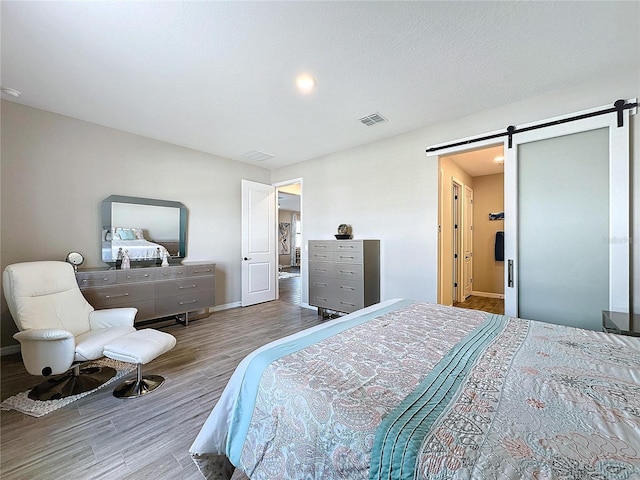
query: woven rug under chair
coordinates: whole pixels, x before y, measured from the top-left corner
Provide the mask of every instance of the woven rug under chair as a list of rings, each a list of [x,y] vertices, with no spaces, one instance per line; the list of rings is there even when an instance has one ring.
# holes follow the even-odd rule
[[[92,393],[116,381],[135,370],[136,365],[107,358],[102,358],[82,366],[88,366],[95,365],[105,367],[110,367],[116,369],[116,375],[106,382],[95,389],[79,394],[66,397],[60,399],[44,401],[37,400],[33,400],[28,397],[30,390],[18,394],[8,398],[0,403],[0,410],[15,410],[34,417],[41,417]]]

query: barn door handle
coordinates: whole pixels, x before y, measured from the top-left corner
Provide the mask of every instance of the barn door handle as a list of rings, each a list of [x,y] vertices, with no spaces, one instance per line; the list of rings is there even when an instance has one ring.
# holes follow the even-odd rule
[[[514,287],[513,272],[513,263],[514,263],[512,259],[508,259],[508,287],[512,288]]]

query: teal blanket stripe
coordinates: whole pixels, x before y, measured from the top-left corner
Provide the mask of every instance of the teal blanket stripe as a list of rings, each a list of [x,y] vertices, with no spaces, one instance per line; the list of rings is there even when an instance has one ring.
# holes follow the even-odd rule
[[[434,423],[444,411],[466,378],[475,361],[485,348],[506,326],[508,318],[500,315],[491,315],[489,318],[462,340],[449,352],[442,359],[414,391],[405,398],[396,409],[384,418],[377,430],[372,453],[369,480],[402,480],[414,478],[418,453],[425,438],[429,433]]]
[[[402,300],[376,311],[349,320],[327,323],[325,328],[316,331],[308,335],[274,346],[259,353],[251,360],[246,370],[230,422],[226,450],[226,455],[234,465],[239,465],[242,448],[248,431],[254,408],[260,381],[266,367],[280,358],[300,350],[346,330],[392,311],[402,308],[414,302],[413,300]]]

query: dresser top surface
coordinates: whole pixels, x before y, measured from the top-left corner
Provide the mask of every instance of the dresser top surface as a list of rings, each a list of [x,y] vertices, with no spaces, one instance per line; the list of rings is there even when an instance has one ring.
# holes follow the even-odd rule
[[[162,269],[181,267],[205,265],[215,265],[215,262],[209,261],[182,261],[184,262],[169,265],[164,267],[155,265],[133,265],[128,269],[118,269],[114,266],[94,267],[82,268],[78,269],[77,273],[107,272],[110,271],[135,270]]]

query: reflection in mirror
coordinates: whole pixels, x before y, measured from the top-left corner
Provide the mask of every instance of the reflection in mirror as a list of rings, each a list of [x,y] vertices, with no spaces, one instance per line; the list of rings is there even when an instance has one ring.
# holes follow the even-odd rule
[[[186,208],[182,203],[169,201],[114,195],[104,200],[102,204],[103,227],[102,232],[102,261],[109,263],[116,263],[126,251],[131,261],[150,262],[160,263],[165,256],[172,258],[183,258],[186,254],[186,225],[187,213]]]

